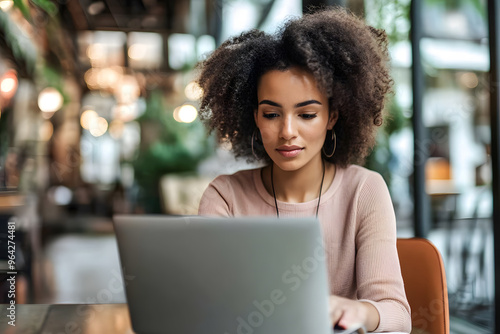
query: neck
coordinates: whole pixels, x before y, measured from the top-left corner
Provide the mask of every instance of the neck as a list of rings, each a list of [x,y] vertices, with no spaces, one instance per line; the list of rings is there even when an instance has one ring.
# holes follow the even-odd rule
[[[323,162],[320,157],[312,161],[305,166],[297,170],[291,171],[286,171],[282,170],[276,165],[273,166],[273,178],[276,197],[279,201],[291,203],[297,203],[310,201],[318,198],[320,188],[323,175]],[[325,177],[323,183],[323,193],[327,190],[333,178],[332,169],[333,165],[325,162]],[[271,171],[270,166],[265,169],[263,179],[266,187],[272,196]]]

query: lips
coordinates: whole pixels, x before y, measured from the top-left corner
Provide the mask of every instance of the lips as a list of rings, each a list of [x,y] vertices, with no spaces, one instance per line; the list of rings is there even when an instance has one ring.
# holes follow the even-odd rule
[[[288,146],[284,145],[277,148],[276,151],[284,157],[288,158],[292,158],[298,156],[296,155],[300,154],[303,149],[303,147],[295,146]]]

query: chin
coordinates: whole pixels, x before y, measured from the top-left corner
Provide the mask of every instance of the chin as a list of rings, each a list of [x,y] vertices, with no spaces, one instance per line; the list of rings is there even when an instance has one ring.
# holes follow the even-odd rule
[[[304,164],[297,161],[274,161],[275,165],[281,169],[281,170],[290,172],[295,171],[299,169],[304,166]]]

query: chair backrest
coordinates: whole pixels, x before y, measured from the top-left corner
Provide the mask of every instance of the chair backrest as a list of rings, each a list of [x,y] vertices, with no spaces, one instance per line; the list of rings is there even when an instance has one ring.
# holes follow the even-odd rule
[[[164,213],[172,215],[197,215],[200,201],[205,190],[213,178],[186,174],[167,174],[160,179],[160,192],[162,200],[162,206]]]
[[[397,239],[397,246],[403,279],[407,298],[411,308],[412,324],[412,333],[449,334],[449,310],[447,286],[444,265],[440,254],[437,248],[430,242],[426,239],[420,238],[411,238],[409,239]]]

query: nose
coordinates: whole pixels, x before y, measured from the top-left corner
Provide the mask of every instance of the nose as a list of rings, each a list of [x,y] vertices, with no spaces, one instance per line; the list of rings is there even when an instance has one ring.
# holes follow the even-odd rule
[[[288,140],[292,139],[297,136],[297,125],[295,121],[294,122],[293,117],[287,116],[288,117],[284,117],[281,127],[280,135],[283,139]]]

